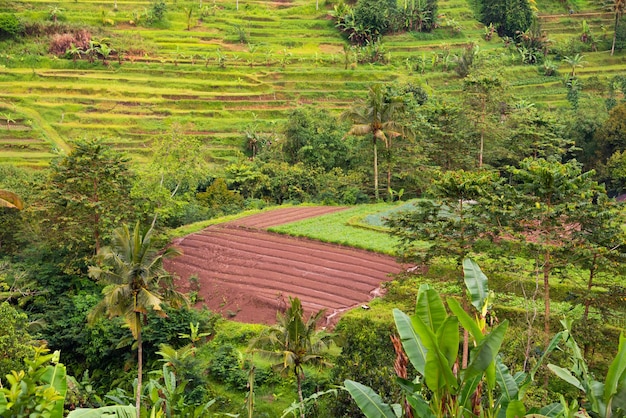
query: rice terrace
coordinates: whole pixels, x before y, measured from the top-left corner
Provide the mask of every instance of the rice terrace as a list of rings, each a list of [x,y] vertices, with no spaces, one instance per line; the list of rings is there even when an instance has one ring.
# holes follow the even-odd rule
[[[626,0],[0,0],[0,418],[176,417],[321,418],[616,418],[626,416],[626,95]]]

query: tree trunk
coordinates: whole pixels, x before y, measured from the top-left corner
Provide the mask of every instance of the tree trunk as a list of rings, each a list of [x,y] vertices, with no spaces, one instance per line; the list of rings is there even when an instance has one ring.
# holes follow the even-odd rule
[[[391,144],[391,136],[388,140],[387,149],[387,188],[388,198],[391,203],[393,200],[391,182],[392,167]]]
[[[298,394],[300,403],[300,414],[301,418],[305,418],[304,409],[304,404],[302,391],[301,382],[301,377],[297,367],[294,369],[296,377]]]
[[[98,208],[96,207],[94,215],[94,236],[96,255],[100,249],[100,227],[99,229],[100,216],[98,212]],[[97,206],[99,202],[98,189],[98,183],[97,179],[93,179],[94,194],[93,201]]]
[[[486,98],[483,98],[481,103],[482,111],[481,119],[480,140],[479,161],[478,168],[482,168],[483,164],[484,142],[485,121],[486,105]]]
[[[550,250],[546,248],[544,255],[543,277],[544,279],[544,301],[545,305],[544,318],[544,331],[545,335],[544,337],[545,347],[549,346],[550,338],[550,292],[549,279],[551,267],[550,262]]]
[[[617,33],[618,26],[619,22],[619,15],[617,11],[616,10],[615,15],[614,32],[612,45],[611,50],[611,54],[609,55],[613,56],[615,48]]]
[[[588,317],[591,301],[591,294],[593,283],[594,278],[597,267],[596,263],[598,255],[594,253],[592,264],[590,268],[588,284],[587,289],[587,296],[585,300],[585,307],[584,312],[583,319],[586,323]]]
[[[137,312],[135,313],[138,326],[137,344],[138,346],[138,381],[136,391],[136,418],[141,418],[140,415],[141,392],[142,386],[142,348],[141,327],[140,323],[141,319],[141,314]]]
[[[375,136],[374,135],[373,142],[374,164],[374,182],[375,196],[375,200],[378,201],[379,199],[378,176],[378,168],[377,147],[377,140]]]

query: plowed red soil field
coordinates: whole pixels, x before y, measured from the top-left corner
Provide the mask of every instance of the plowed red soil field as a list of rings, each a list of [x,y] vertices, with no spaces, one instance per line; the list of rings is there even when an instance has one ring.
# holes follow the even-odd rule
[[[380,283],[390,279],[390,274],[401,272],[402,266],[391,257],[351,248],[267,232],[265,228],[345,209],[340,207],[319,207],[282,208],[250,216],[227,223],[211,226],[198,233],[192,234],[173,242],[184,254],[166,262],[165,267],[180,278],[176,281],[180,290],[187,292],[196,289],[202,304],[228,318],[242,322],[273,324],[276,319],[276,312],[285,309],[289,296],[300,298],[306,315],[323,308],[326,308],[326,325],[334,325],[341,313],[353,307],[367,303],[371,298],[380,294]],[[193,275],[198,276],[197,286],[188,280]]]

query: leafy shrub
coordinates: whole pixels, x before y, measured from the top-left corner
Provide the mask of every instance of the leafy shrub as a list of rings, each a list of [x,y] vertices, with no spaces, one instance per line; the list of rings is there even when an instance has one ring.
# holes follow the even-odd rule
[[[224,179],[222,178],[218,178],[207,188],[205,192],[201,192],[196,195],[197,199],[208,206],[213,209],[218,209],[225,214],[235,213],[242,209],[244,204],[244,199],[240,194],[229,190]]]
[[[339,168],[337,168],[327,173],[323,173],[318,177],[320,193],[313,199],[324,204],[355,204],[368,202],[369,198],[360,188],[365,180],[363,175],[353,171],[345,172]]]
[[[378,42],[381,36],[391,31],[397,30],[403,26],[401,23],[402,19],[395,0],[359,0],[354,9],[343,3],[338,4],[335,8],[333,15],[336,21],[336,26],[347,35],[349,40],[353,43],[361,46]]]
[[[209,375],[217,381],[225,384],[232,388],[239,390],[245,390],[248,381],[249,365],[242,361],[242,355],[233,345],[227,344],[218,348],[208,368]]]
[[[24,29],[22,24],[18,18],[14,14],[10,13],[0,13],[0,39],[5,38],[12,38],[17,37],[22,34]]]
[[[160,344],[168,344],[174,347],[181,347],[190,341],[179,338],[180,334],[189,333],[189,323],[198,323],[200,329],[206,332],[214,333],[215,326],[220,316],[207,310],[198,311],[192,308],[184,308],[176,309],[163,307],[167,314],[166,319],[156,315],[148,315],[148,323],[143,330],[143,336],[145,347],[152,346],[156,350]],[[149,351],[148,347],[144,350]]]
[[[399,387],[395,385],[396,375],[394,370],[395,352],[390,337],[395,331],[393,321],[386,322],[360,317],[345,316],[339,322],[335,331],[341,340],[342,352],[336,360],[330,376],[332,382],[339,384],[346,379],[356,380],[371,387],[387,401],[399,399]],[[333,417],[351,417],[360,416],[359,409],[346,392],[341,391],[336,398],[329,400],[329,407]]]
[[[532,24],[533,14],[529,0],[482,0],[481,15],[481,21],[486,25],[493,24],[500,36],[505,36],[514,37],[520,33],[525,32]]]
[[[152,22],[160,22],[164,17],[167,10],[167,7],[164,0],[158,0],[152,3],[149,16],[149,20]]]
[[[174,228],[196,222],[217,217],[223,213],[219,210],[215,210],[206,206],[195,200],[182,203],[178,211],[165,220],[165,224],[167,227]]]
[[[306,201],[317,194],[318,190],[317,176],[319,175],[319,170],[308,167],[301,163],[290,165],[285,162],[269,162],[260,166],[259,170],[265,180],[260,189],[263,196],[273,200],[275,203],[282,204],[288,202],[296,203]]]
[[[359,0],[354,10],[355,20],[357,24],[369,29],[374,41],[377,41],[379,37],[388,32],[391,28],[392,21],[397,12],[397,4],[395,0]]]
[[[5,301],[0,304],[0,352],[2,355],[0,358],[0,379],[4,380],[5,375],[9,374],[11,370],[22,370],[24,363],[24,359],[30,357],[34,352],[33,348],[30,344],[31,338],[26,329],[28,319],[26,315],[19,312]]]
[[[478,52],[478,48],[476,44],[472,43],[466,45],[461,55],[455,55],[454,58],[456,65],[454,68],[455,72],[461,77],[465,77],[469,74],[474,62]]]

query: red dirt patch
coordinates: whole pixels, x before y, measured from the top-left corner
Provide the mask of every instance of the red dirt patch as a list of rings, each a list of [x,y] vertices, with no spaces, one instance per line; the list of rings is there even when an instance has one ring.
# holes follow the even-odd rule
[[[197,289],[200,303],[228,318],[242,322],[275,324],[276,311],[285,309],[289,296],[300,298],[306,315],[322,308],[326,309],[326,326],[333,326],[342,312],[365,303],[380,293],[380,283],[389,279],[389,275],[401,271],[402,267],[391,257],[361,250],[266,232],[264,228],[344,209],[337,207],[295,207],[279,209],[254,215],[227,223],[209,227],[202,231],[177,240],[174,244],[183,251],[183,255],[166,262],[166,268],[180,277],[177,281],[180,290],[186,292],[192,290],[193,283],[188,280],[192,274],[198,277]]]

